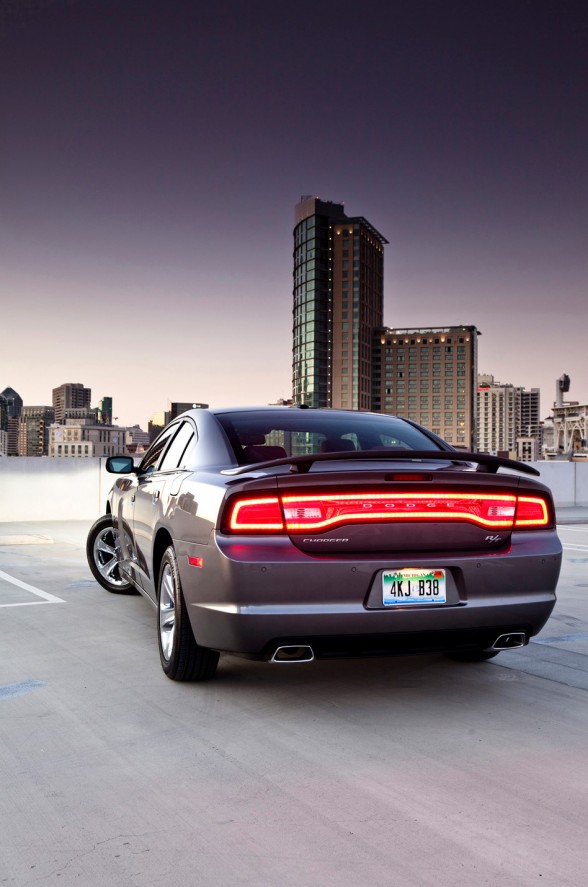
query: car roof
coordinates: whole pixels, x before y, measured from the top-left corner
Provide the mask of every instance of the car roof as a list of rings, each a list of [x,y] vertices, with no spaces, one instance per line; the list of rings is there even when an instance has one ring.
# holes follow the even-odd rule
[[[187,411],[190,415],[196,415],[203,412],[207,412],[216,415],[228,413],[263,412],[267,413],[298,410],[304,411],[308,410],[314,413],[325,413],[332,414],[336,413],[345,414],[357,414],[378,416],[397,419],[401,421],[406,421],[405,419],[393,414],[361,410],[321,407],[311,407],[304,405],[252,405],[248,406],[231,406],[202,409],[195,409]]]

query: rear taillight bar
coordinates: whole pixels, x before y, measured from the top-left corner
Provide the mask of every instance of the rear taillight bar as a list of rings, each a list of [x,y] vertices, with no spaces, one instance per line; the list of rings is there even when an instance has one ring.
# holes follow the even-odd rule
[[[325,532],[344,524],[410,522],[418,521],[435,522],[465,522],[491,529],[538,528],[551,525],[550,509],[547,500],[540,496],[521,496],[514,494],[460,493],[433,494],[427,493],[374,493],[340,494],[286,495],[259,498],[239,497],[231,502],[226,530],[231,533],[276,533]]]

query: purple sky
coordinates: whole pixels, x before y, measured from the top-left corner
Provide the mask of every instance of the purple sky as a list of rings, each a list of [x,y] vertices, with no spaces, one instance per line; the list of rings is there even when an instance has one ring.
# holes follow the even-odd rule
[[[569,397],[588,402],[588,3],[582,0],[411,0],[372,2],[201,2],[181,0],[4,0],[0,8],[0,343],[0,390],[12,385],[28,404],[51,403],[51,388],[70,380],[92,387],[94,401],[111,394],[120,424],[142,423],[170,400],[223,404],[266,403],[291,394],[291,283],[294,206],[304,193],[344,202],[349,215],[363,215],[391,241],[385,252],[385,323],[402,327],[474,324],[481,330],[479,369],[503,381],[542,389],[542,415],[548,415],[558,377],[566,371],[573,381]]]

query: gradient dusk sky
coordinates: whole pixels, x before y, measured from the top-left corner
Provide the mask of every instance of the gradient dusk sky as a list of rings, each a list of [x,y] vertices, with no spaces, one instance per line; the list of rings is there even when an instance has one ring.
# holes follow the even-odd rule
[[[0,387],[13,386],[28,404],[51,404],[51,389],[69,380],[92,388],[93,403],[111,394],[119,424],[142,424],[169,401],[208,401],[212,406],[264,403],[291,396],[293,208],[303,194],[344,203],[348,215],[364,215],[390,242],[385,251],[385,324],[398,327],[474,324],[480,329],[479,370],[516,385],[541,388],[541,413],[548,416],[559,375],[571,375],[570,398],[588,403],[588,2],[584,0],[390,0],[286,3],[185,0],[2,0],[0,7],[0,329]]]

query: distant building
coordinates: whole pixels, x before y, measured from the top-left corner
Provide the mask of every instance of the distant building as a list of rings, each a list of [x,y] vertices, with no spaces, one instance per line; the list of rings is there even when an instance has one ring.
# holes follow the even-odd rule
[[[0,456],[6,456],[8,453],[8,425],[7,402],[4,396],[0,394]]]
[[[113,406],[112,397],[103,397],[100,401],[97,410],[97,422],[100,424],[111,425],[113,421]]]
[[[383,289],[384,245],[389,242],[363,217],[347,217],[342,204],[304,196],[295,210],[293,309],[293,402],[314,407],[336,407],[356,409],[372,409],[372,343],[374,329],[383,326]]]
[[[105,426],[94,422],[69,420],[65,423],[54,423],[49,430],[49,443],[48,456],[55,458],[76,458],[103,457],[126,453],[126,428],[115,426]]]
[[[80,383],[65,383],[53,390],[53,407],[55,411],[55,421],[62,424],[65,420],[65,411],[69,409],[89,409],[91,401],[91,389],[85,387]]]
[[[139,453],[145,451],[150,446],[150,436],[148,430],[147,432],[142,430],[138,424],[127,428],[125,441],[127,453]]]
[[[516,444],[516,458],[520,461],[537,461],[541,459],[541,440],[539,436],[523,437],[517,437]]]
[[[165,413],[165,424],[167,424],[184,412],[193,409],[207,409],[210,405],[198,402],[197,403],[169,402],[168,409]]]
[[[209,404],[201,402],[168,402],[168,406],[167,410],[154,413],[148,422],[148,431],[150,438],[150,442],[153,442],[166,425],[182,413],[192,409],[207,409]]]
[[[7,455],[12,456],[18,456],[18,441],[20,417],[9,417],[7,421]]]
[[[546,454],[546,458],[551,458],[555,455],[562,454],[572,458],[576,454],[588,451],[588,404],[580,404],[579,402],[569,401],[553,407],[553,449],[550,454]]]
[[[6,442],[5,447],[6,455],[14,456],[18,455],[18,439],[19,421],[23,405],[23,401],[19,394],[11,387],[7,387],[0,394],[4,399],[6,411]]]
[[[90,422],[94,424],[99,424],[98,417],[98,408],[82,407],[76,408],[67,408],[64,410],[62,422],[64,424],[71,421],[76,422]]]
[[[541,440],[540,405],[540,391],[536,388],[529,390],[507,383],[497,382],[491,374],[482,374],[478,376],[477,397],[477,420],[478,430],[477,449],[482,452],[495,453],[505,453],[514,458],[531,461],[539,457]]]
[[[153,442],[166,425],[166,411],[159,411],[152,415],[148,422],[148,431],[150,442]]]
[[[521,405],[520,426],[519,431],[522,436],[528,436],[539,439],[541,438],[540,392],[540,388],[533,388],[529,390],[521,389]]]
[[[49,427],[54,421],[54,408],[49,406],[23,406],[18,423],[18,456],[43,456],[48,454],[49,436]]]
[[[23,401],[19,394],[14,389],[7,387],[0,394],[5,399],[8,418],[18,418],[20,417],[23,405]]]
[[[514,455],[516,448],[516,440],[518,433],[518,420],[520,416],[520,389],[511,384],[505,384],[495,381],[493,376],[488,373],[478,376],[477,401],[478,436],[477,447],[479,451],[490,453],[504,452]]]
[[[475,384],[477,372],[477,340],[479,333],[475,325],[412,329],[396,329],[384,327],[375,330],[373,349],[373,377],[372,410],[402,416],[428,428],[452,444],[471,450],[475,448]]]

